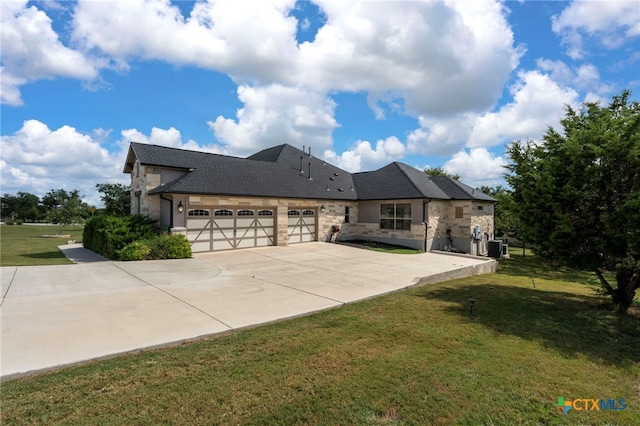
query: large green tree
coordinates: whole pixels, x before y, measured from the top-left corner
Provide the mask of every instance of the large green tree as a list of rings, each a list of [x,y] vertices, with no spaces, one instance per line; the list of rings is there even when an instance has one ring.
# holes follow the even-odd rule
[[[36,195],[24,192],[18,192],[16,196],[7,194],[3,195],[1,200],[2,216],[11,219],[20,219],[33,221],[41,219],[44,215],[43,210],[40,205],[40,198]]]
[[[130,187],[126,185],[115,183],[100,183],[95,185],[97,189],[101,194],[101,199],[104,204],[105,213],[121,216],[129,215],[131,211],[131,202]]]
[[[74,223],[79,222],[88,215],[89,207],[82,199],[78,189],[68,192],[64,189],[50,190],[42,199],[42,203],[47,209],[46,219],[50,222],[62,225],[61,231],[67,225]]]
[[[518,231],[525,240],[535,243],[539,254],[570,266],[593,270],[604,288],[622,313],[627,311],[640,285],[640,103],[630,101],[631,92],[623,91],[620,95],[614,96],[609,105],[603,106],[596,103],[585,103],[579,111],[567,107],[560,132],[549,127],[541,143],[516,141],[507,149],[511,160],[506,178],[513,191],[511,209],[518,222]],[[616,282],[612,285],[606,278],[608,272],[614,273]]]

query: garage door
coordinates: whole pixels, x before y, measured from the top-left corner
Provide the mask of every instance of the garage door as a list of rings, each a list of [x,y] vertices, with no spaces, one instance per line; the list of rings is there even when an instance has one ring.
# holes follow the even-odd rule
[[[290,209],[288,212],[288,243],[295,243],[312,241],[316,241],[316,216],[314,210]]]
[[[274,233],[275,217],[273,210],[265,209],[245,209],[212,208],[208,209],[189,209],[187,215],[187,237],[191,243],[193,252],[213,251],[274,245],[275,241]]]

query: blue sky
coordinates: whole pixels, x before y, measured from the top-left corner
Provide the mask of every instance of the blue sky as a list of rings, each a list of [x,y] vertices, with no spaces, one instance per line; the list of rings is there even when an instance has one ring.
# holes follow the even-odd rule
[[[539,140],[549,125],[556,128],[567,104],[578,108],[584,101],[606,102],[625,88],[632,90],[635,101],[640,98],[640,1],[352,1],[325,0],[298,2],[292,0],[222,1],[114,0],[77,2],[8,0],[1,3],[1,193],[29,192],[41,196],[52,189],[79,189],[88,202],[99,205],[96,183],[128,183],[128,175],[121,173],[129,141],[134,141],[241,156],[281,143],[312,147],[312,153],[351,172],[377,169],[394,160],[419,168],[439,166],[462,176],[463,182],[473,186],[501,184],[506,162],[505,147],[514,140]]]

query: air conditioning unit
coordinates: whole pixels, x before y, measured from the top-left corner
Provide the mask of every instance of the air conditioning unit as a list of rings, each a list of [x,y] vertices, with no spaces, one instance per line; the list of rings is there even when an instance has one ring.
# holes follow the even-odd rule
[[[499,259],[502,255],[502,250],[503,244],[502,240],[489,240],[487,250],[488,248],[488,256],[490,257]]]

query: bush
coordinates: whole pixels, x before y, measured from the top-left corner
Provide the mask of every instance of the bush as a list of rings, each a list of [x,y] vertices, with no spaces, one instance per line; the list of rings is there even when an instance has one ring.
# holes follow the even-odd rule
[[[149,258],[151,254],[152,250],[145,242],[140,241],[136,241],[127,245],[121,249],[117,251],[118,260],[125,261],[131,261],[144,260]]]
[[[147,217],[137,215],[121,216],[104,215],[93,217],[87,221],[84,227],[83,236],[83,241],[84,247],[111,259],[118,259],[118,252],[131,243],[152,238],[158,236],[158,230],[155,221]]]
[[[136,241],[128,244],[117,252],[118,260],[125,261],[147,260],[166,259],[176,259],[189,258],[192,256],[191,245],[184,235],[175,234],[173,235],[164,235],[141,241]]]
[[[168,235],[161,236],[154,241],[154,245],[152,248],[152,257],[155,259],[175,259],[190,258],[192,255],[191,245],[185,236],[180,234],[174,234]]]

